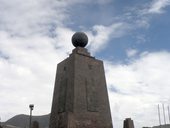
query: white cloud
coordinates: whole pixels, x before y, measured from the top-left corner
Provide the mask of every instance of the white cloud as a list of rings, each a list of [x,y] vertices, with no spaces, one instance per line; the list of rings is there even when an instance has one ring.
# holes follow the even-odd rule
[[[0,15],[1,19],[0,20],[0,29],[2,30],[9,31],[7,32],[12,34],[11,35],[27,36],[27,35],[39,33],[40,34],[46,34],[50,30],[53,25],[62,25],[62,22],[67,19],[67,14],[65,8],[67,4],[65,2],[59,1],[47,0],[49,1],[43,0],[24,0],[26,1],[18,0],[8,1],[4,0],[0,0],[0,9],[1,7]]]
[[[62,51],[65,52],[70,52],[68,51],[72,52],[70,51],[74,48],[71,42],[71,40],[72,36],[75,32],[68,28],[64,27],[58,27],[55,31],[57,38],[55,38],[54,46],[55,45],[57,44],[57,48],[58,46],[61,50],[62,47]]]
[[[25,38],[17,37],[11,37],[8,33],[4,32],[0,32],[0,72],[1,70],[0,78],[1,82],[0,87],[1,87],[0,94],[1,99],[0,100],[1,105],[0,106],[0,115],[3,115],[1,120],[5,120],[15,115],[23,113],[28,114],[29,110],[28,105],[34,102],[35,106],[34,114],[39,115],[50,113],[53,90],[54,81],[56,70],[56,65],[61,61],[68,56],[67,53],[70,48],[66,48],[66,44],[60,44],[70,40],[69,36],[72,32],[71,30],[63,28],[66,35],[65,35],[63,39],[63,34],[59,35],[53,39],[46,36],[29,36],[28,38],[24,37]],[[62,28],[60,28],[60,32],[62,32]],[[59,43],[63,40],[64,42]],[[71,41],[68,42],[71,44]],[[58,43],[55,42],[58,41]]]
[[[128,8],[126,14],[125,12],[123,16],[117,16],[115,19],[116,22],[106,26],[102,25],[94,25],[92,29],[92,32],[88,32],[90,39],[90,45],[89,45],[92,52],[95,53],[105,48],[111,39],[118,38],[119,38],[130,33],[134,30],[141,28],[149,28],[150,24],[152,20],[152,15],[154,14],[158,14],[162,12],[164,8],[170,5],[170,1],[168,0],[154,0],[152,1],[142,5],[140,5],[133,7]],[[145,42],[148,40],[143,36],[145,35],[137,35],[137,43]]]
[[[66,27],[65,22],[69,22],[69,15],[68,6],[74,4],[86,3],[90,4],[91,0],[84,1],[72,0],[60,1],[47,0],[14,0],[10,1],[4,0],[0,0],[0,73],[1,86],[0,93],[0,115],[2,115],[2,119],[5,120],[17,114],[24,113],[28,114],[29,110],[28,106],[31,102],[35,104],[34,114],[46,114],[50,112],[55,73],[57,63],[66,58],[73,48],[71,44],[71,37],[74,32],[71,28]],[[152,120],[157,120],[156,109],[155,104],[162,102],[169,103],[170,101],[168,95],[170,82],[167,74],[170,72],[170,53],[166,52],[150,53],[146,52],[145,54],[141,54],[140,58],[132,62],[128,65],[123,64],[115,65],[110,63],[106,63],[106,77],[110,90],[114,89],[117,93],[110,92],[110,97],[114,127],[122,127],[123,119],[127,117],[132,117],[134,120],[137,127],[146,125],[151,126],[157,124]],[[132,12],[128,17],[122,18],[108,25],[95,25],[89,30],[85,29],[90,38],[89,47],[93,54],[101,50],[108,45],[110,39],[121,37],[129,33],[128,32],[139,27],[148,27],[150,20],[148,17],[155,13],[160,13],[165,7],[169,5],[169,0],[155,1],[149,6],[135,10],[137,14],[133,16]],[[132,49],[127,52],[128,57],[135,56],[138,52]],[[106,4],[112,1],[99,0],[95,3]],[[138,13],[142,10],[147,10],[147,15]]]
[[[170,53],[165,51],[163,52],[159,52],[143,54],[137,59],[126,65],[122,64],[114,65],[109,62],[105,63],[107,83],[110,91],[109,96],[110,94],[110,99],[112,112],[113,120],[115,127],[122,127],[123,123],[122,123],[125,118],[130,117],[133,119],[136,126],[138,128],[145,126],[151,126],[158,125],[158,121],[157,106],[158,103],[163,103],[170,104],[170,100],[169,93],[170,88],[169,86],[170,82],[168,73],[170,72]],[[112,88],[114,89],[112,93]]]
[[[0,67],[1,75],[0,73],[1,84],[0,97],[4,97],[0,99],[0,115],[3,115],[2,120],[5,120],[17,114],[24,113],[28,113],[28,105],[34,102],[35,106],[34,114],[46,114],[50,112],[55,73],[56,71],[56,65],[68,55],[66,54],[74,48],[71,45],[70,37],[74,32],[70,29],[64,27],[64,22],[68,17],[65,7],[69,6],[66,1],[57,1],[49,0],[51,1],[39,0],[36,1],[32,0],[28,0],[24,1],[20,0],[16,0],[10,1],[0,0],[0,5],[1,9],[0,14],[1,17],[0,22]],[[53,38],[50,37],[49,34],[52,34]]]
[[[137,12],[140,17],[142,17],[140,16],[147,18],[145,17],[150,17],[154,14],[160,14],[164,12],[165,12],[165,8],[169,6],[170,4],[170,0],[152,0],[146,3],[141,6],[133,8],[135,11],[136,12]]]
[[[90,44],[90,49],[92,53],[94,53],[101,50],[106,47],[108,42],[109,42],[109,40],[113,38],[117,38],[122,36],[126,33],[125,32],[129,31],[130,27],[129,24],[123,23],[124,22],[120,23],[122,22],[118,23],[113,23],[113,24],[109,26],[97,25],[94,26],[92,32],[87,32],[89,36],[90,40],[89,42]]]
[[[133,57],[139,52],[135,49],[128,49],[127,51],[126,49],[127,56],[129,57]]]
[[[148,9],[148,13],[162,13],[164,8],[170,5],[170,0],[154,0],[151,4],[150,8]]]

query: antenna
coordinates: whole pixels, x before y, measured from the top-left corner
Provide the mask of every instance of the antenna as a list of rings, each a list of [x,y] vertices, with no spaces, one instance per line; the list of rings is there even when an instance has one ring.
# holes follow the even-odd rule
[[[166,126],[166,122],[165,113],[164,104],[162,103],[163,111],[164,119],[164,123]]]
[[[170,115],[169,104],[168,106],[168,112],[169,122],[170,124]]]
[[[158,114],[160,127],[161,127],[161,121],[160,112],[160,108],[158,103]]]

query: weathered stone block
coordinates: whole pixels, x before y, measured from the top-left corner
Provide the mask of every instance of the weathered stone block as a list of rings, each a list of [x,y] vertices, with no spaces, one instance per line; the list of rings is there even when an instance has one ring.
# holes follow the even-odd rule
[[[134,128],[134,124],[132,119],[131,121],[131,118],[126,118],[124,121],[124,123],[123,128]]]

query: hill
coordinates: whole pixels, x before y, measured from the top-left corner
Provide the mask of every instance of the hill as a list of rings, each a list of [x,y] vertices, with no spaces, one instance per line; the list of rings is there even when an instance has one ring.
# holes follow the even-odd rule
[[[29,115],[28,115],[20,114],[22,115],[17,115],[15,116],[3,123],[3,125],[9,126],[13,126],[23,128],[28,128],[29,126]],[[39,123],[39,127],[42,128],[48,128],[49,124],[49,122],[50,114],[46,115],[38,116],[32,116],[32,122],[34,121],[38,121]]]

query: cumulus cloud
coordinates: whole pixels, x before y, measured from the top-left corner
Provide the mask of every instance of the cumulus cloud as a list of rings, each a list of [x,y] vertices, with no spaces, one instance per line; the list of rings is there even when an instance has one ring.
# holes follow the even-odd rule
[[[112,112],[113,122],[115,125],[115,127],[122,127],[122,121],[127,117],[131,117],[135,122],[137,128],[145,126],[151,126],[158,125],[158,121],[157,106],[160,103],[164,103],[169,104],[170,102],[169,92],[170,88],[169,86],[170,82],[168,74],[170,70],[170,53],[165,51],[160,52],[150,53],[141,54],[139,58],[135,60],[128,64],[122,64],[116,65],[109,62],[105,64],[106,72],[107,83],[108,85]]]
[[[49,1],[43,0],[25,0],[27,1],[18,0],[8,1],[4,0],[0,0],[0,18],[1,16],[0,23],[0,30],[4,30],[9,32],[7,33],[11,33],[11,35],[18,36],[26,36],[32,34],[50,34],[52,30],[53,30],[58,26],[62,26],[68,22],[69,20],[69,12],[68,7],[78,3],[81,4],[91,4],[91,2],[94,3],[105,4],[112,1],[108,0],[104,1],[102,0],[98,0],[94,2],[95,1],[89,0],[86,1],[82,0],[47,0]]]
[[[47,36],[41,36],[17,37],[18,36],[13,37],[9,34],[5,32],[0,32],[0,67],[1,75],[0,73],[1,84],[0,97],[2,97],[0,100],[1,105],[0,106],[0,115],[3,115],[2,119],[5,120],[17,114],[23,113],[28,114],[28,105],[34,102],[35,106],[34,114],[39,115],[50,113],[54,81],[56,70],[56,65],[65,58],[66,58],[73,48],[73,46],[70,46],[71,44],[70,36],[74,33],[70,30],[64,28],[56,29],[61,33],[56,32],[58,37],[54,38],[51,38]],[[70,44],[64,44],[68,42]]]
[[[14,0],[10,1],[4,0],[0,0],[0,72],[1,70],[0,78],[1,82],[0,97],[0,115],[2,115],[2,119],[5,120],[17,114],[24,113],[29,113],[28,105],[31,103],[35,104],[34,114],[46,114],[50,112],[51,102],[56,69],[56,64],[66,58],[73,48],[70,40],[74,30],[68,27],[66,22],[69,22],[70,18],[68,7],[77,4],[89,4],[93,3],[104,4],[108,4],[112,0],[99,0],[95,1],[87,0],[88,1],[80,0],[47,0]],[[158,52],[152,53],[146,52],[141,54],[138,59],[133,60],[128,64],[114,64],[105,60],[106,75],[109,91],[114,127],[120,128],[123,120],[126,117],[131,117],[133,118],[138,127],[145,125],[151,126],[156,124],[156,105],[161,102],[169,103],[168,91],[169,89],[168,85],[170,82],[168,78],[168,73],[170,69],[170,52]],[[111,39],[118,38],[128,34],[130,31],[140,27],[148,27],[150,20],[148,17],[155,13],[162,12],[163,9],[169,5],[169,0],[158,0],[158,3],[156,0],[151,2],[150,6],[142,6],[141,8],[130,11],[124,15],[120,16],[117,20],[108,25],[100,24],[95,24],[89,29],[85,28],[90,40],[88,47],[93,54],[103,49],[108,44]],[[130,57],[137,55],[138,51],[134,49],[128,49],[127,54]],[[150,13],[144,14],[144,10]]]
[[[1,44],[1,53],[5,54],[8,58],[9,59],[1,58],[0,61],[0,67],[1,73],[0,78],[2,82],[1,83],[1,91],[0,96],[3,97],[0,101],[1,103],[0,109],[1,111],[1,115],[6,115],[2,118],[5,119],[10,118],[5,114],[10,113],[10,117],[17,113],[27,113],[27,106],[24,106],[32,102],[36,103],[35,102],[34,98],[41,96],[41,97],[45,97],[44,93],[45,94],[47,94],[50,92],[46,91],[41,91],[41,89],[46,90],[50,90],[50,86],[49,85],[47,81],[49,81],[46,79],[52,80],[53,77],[50,72],[52,67],[55,68],[55,66],[49,65],[48,62],[54,63],[54,60],[50,59],[51,56],[49,52],[55,50],[49,46],[49,51],[41,49],[44,44],[47,43],[45,40],[39,40],[40,42],[36,40],[39,45],[41,48],[40,49],[36,49],[35,47],[30,46],[26,44],[22,45],[27,41],[25,41],[21,39],[12,39],[4,37],[5,38]],[[44,102],[44,105],[39,102],[38,101],[39,106],[46,106]],[[28,41],[32,41],[31,39]],[[48,60],[46,59],[44,58],[48,58]],[[45,88],[49,88],[49,89],[45,89]],[[2,42],[2,37],[1,40]]]
[[[62,25],[62,22],[67,19],[67,15],[66,11],[64,7],[66,7],[66,3],[61,1],[57,1],[49,0],[51,1],[39,0],[35,0],[37,1],[31,0],[25,0],[27,1],[17,0],[10,1],[1,0],[0,3],[1,8],[0,15],[1,19],[0,20],[0,29],[6,31],[12,35],[17,36],[26,36],[32,34],[38,33],[41,34],[45,34],[52,29],[57,25]]]
[[[65,28],[64,22],[68,17],[66,10],[68,3],[65,1],[48,1],[40,0],[34,1],[30,0],[24,1],[20,0],[16,0],[10,1],[0,0],[0,17],[1,15],[0,24],[0,67],[1,75],[0,73],[1,84],[0,97],[2,97],[0,100],[0,115],[3,116],[2,119],[4,121],[17,114],[24,113],[28,113],[28,105],[34,102],[35,106],[34,114],[40,114],[40,115],[49,113],[50,111],[54,81],[56,69],[56,65],[65,58],[66,58],[73,48],[71,45],[71,37],[74,32],[69,28]]]

